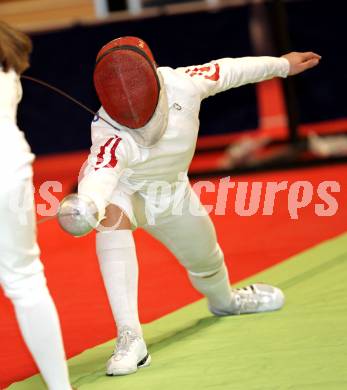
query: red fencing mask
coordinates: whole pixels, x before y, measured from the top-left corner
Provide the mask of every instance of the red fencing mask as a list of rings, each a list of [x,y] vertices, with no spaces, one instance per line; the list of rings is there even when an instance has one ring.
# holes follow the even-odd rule
[[[111,118],[118,123],[130,129],[138,129],[143,127],[150,121],[154,114],[157,107],[160,93],[160,84],[156,69],[156,65],[152,54],[146,43],[141,39],[134,37],[122,37],[114,40],[105,45],[100,51],[97,56],[94,74],[94,84],[99,98],[104,109]]]

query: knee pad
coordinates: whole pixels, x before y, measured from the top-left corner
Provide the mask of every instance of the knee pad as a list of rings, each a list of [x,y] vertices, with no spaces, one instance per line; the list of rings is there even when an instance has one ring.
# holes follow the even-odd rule
[[[207,255],[197,258],[193,261],[190,261],[186,268],[189,274],[193,276],[205,278],[211,276],[216,273],[220,270],[224,263],[224,256],[219,244],[216,244],[215,248]]]
[[[6,296],[12,301],[15,306],[19,305],[28,307],[29,306],[33,306],[49,293],[46,283],[46,279],[42,270],[38,273],[30,275],[26,275],[21,278],[17,278],[11,281],[7,281],[4,285],[4,291]]]

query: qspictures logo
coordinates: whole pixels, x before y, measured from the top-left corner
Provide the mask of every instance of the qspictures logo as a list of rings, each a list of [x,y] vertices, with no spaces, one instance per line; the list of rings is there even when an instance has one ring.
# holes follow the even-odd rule
[[[127,196],[131,197],[139,194],[143,200],[143,208],[149,224],[155,224],[156,217],[164,213],[171,213],[176,216],[188,212],[196,216],[208,214],[221,215],[229,215],[234,213],[238,216],[245,217],[260,216],[271,217],[279,207],[282,213],[285,209],[289,219],[299,220],[301,211],[309,207],[311,212],[320,217],[332,217],[337,213],[339,208],[338,195],[341,191],[341,185],[338,181],[326,180],[315,184],[304,180],[291,182],[285,181],[236,181],[227,176],[220,179],[197,181],[191,185],[193,192],[188,189],[190,185],[185,173],[179,173],[177,182],[171,183],[160,181],[145,182],[133,184],[131,180],[132,174],[130,170],[123,176],[122,185],[128,187]],[[29,185],[22,191],[18,191],[11,196],[9,202],[10,210],[17,215],[21,224],[27,224],[28,213],[35,207],[37,215],[42,218],[54,218],[57,214],[62,196],[63,186],[59,181],[46,181],[36,189]],[[187,197],[196,194],[201,203],[187,201]],[[37,192],[37,202],[34,207],[32,192]],[[182,205],[188,202],[188,209]],[[113,199],[105,199],[106,204]]]
[[[204,190],[210,193],[216,193],[216,204],[204,205],[206,210],[217,215],[225,215],[228,202],[230,202],[230,192],[234,191],[234,199],[232,208],[237,215],[244,217],[249,217],[260,213],[264,216],[270,216],[274,214],[279,201],[286,202],[289,218],[294,219],[299,219],[299,210],[307,207],[314,202],[314,211],[317,216],[326,217],[332,216],[336,214],[339,207],[337,199],[333,194],[341,192],[341,185],[336,181],[322,181],[317,186],[308,181],[297,181],[290,183],[287,181],[282,181],[278,182],[274,181],[263,182],[257,181],[252,182],[240,181],[232,181],[229,176],[219,180],[217,184],[210,181],[198,181],[192,186],[199,198]]]

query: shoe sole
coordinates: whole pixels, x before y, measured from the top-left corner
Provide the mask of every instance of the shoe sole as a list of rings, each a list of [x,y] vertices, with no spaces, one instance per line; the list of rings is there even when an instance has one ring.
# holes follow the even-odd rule
[[[136,372],[137,372],[138,369],[148,367],[151,363],[151,358],[150,354],[147,354],[146,356],[137,363],[137,367],[135,370],[131,371],[122,371],[120,370],[114,373],[106,373],[107,376],[122,376],[132,374]]]

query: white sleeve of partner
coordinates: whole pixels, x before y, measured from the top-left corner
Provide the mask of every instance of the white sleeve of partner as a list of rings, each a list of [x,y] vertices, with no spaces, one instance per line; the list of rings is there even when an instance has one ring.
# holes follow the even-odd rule
[[[82,174],[82,178],[79,180],[78,193],[86,196],[93,200],[97,207],[101,218],[103,218],[106,208],[117,185],[123,171],[127,166],[129,150],[126,140],[124,140],[114,131],[110,132],[108,128],[92,124],[93,141],[86,168]]]
[[[0,84],[1,88],[0,99],[0,117],[2,120],[7,119],[12,122],[16,124],[17,106],[22,96],[22,88],[19,77],[14,70],[10,69],[7,73],[3,71],[0,62]]]
[[[284,58],[263,56],[259,57],[224,58],[202,65],[177,68],[176,71],[186,74],[191,77],[192,82],[198,90],[202,99],[212,96],[218,93],[250,83],[254,83],[270,79],[276,77],[287,77],[289,72],[289,62]]]
[[[2,184],[2,191],[12,188],[20,183],[24,180],[32,178],[32,163],[35,157],[31,151],[23,132],[19,130],[15,121],[6,116],[2,116],[0,112],[0,133],[2,136],[2,140],[0,143],[0,181]]]
[[[22,92],[19,76],[12,70],[5,72],[2,69],[0,63],[0,132],[2,139],[0,146],[0,179],[3,191],[18,183],[22,180],[32,176],[32,171],[31,164],[34,158],[26,141],[23,133],[18,129],[16,121],[17,105],[21,98]]]

